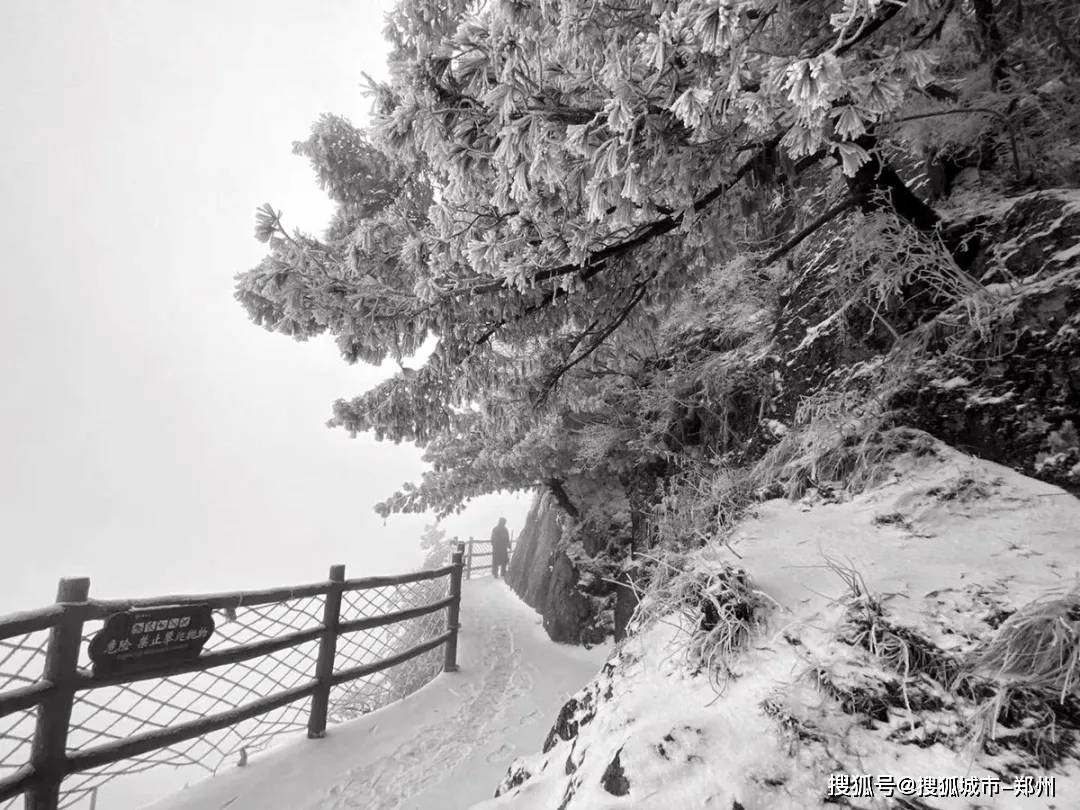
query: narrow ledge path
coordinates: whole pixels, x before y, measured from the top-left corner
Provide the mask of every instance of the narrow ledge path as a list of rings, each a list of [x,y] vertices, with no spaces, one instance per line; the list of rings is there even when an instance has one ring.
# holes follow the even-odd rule
[[[458,673],[444,673],[410,697],[350,722],[330,727],[324,740],[298,739],[252,759],[249,764],[206,780],[150,806],[147,810],[420,810],[460,810],[490,798],[513,758],[538,752],[562,702],[587,683],[606,659],[607,647],[586,649],[552,643],[543,631],[539,615],[521,602],[502,580],[482,579],[463,583]]]

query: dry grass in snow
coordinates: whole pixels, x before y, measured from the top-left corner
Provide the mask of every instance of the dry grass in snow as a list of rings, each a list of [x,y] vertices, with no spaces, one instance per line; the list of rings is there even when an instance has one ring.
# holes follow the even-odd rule
[[[655,561],[657,584],[638,610],[639,631],[573,704],[574,723],[563,723],[546,752],[518,760],[485,810],[597,810],[601,808],[791,810],[830,806],[932,808],[1067,808],[1080,801],[1080,715],[1077,691],[1080,627],[1077,564],[1080,559],[1080,501],[1062,491],[994,464],[969,458],[927,437],[887,464],[875,486],[842,502],[824,502],[811,491],[801,501],[773,500],[761,504],[725,539],[697,551]],[[998,796],[935,795],[932,785],[922,797],[829,796],[832,774],[949,779],[980,779],[1003,786]],[[1042,785],[1040,796],[1013,795],[1014,780],[1028,778]],[[1056,797],[1045,795],[1052,778]]]

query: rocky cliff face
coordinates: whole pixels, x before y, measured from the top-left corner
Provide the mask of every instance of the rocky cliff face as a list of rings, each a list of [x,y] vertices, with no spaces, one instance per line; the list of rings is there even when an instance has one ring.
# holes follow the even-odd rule
[[[1080,494],[1080,444],[1075,427],[1080,423],[1080,190],[1064,189],[1028,194],[1001,204],[981,217],[986,248],[978,253],[976,269],[997,305],[982,334],[966,352],[944,352],[914,377],[892,403],[906,412],[906,422],[966,450]]]
[[[508,570],[507,580],[519,597],[542,615],[544,628],[553,641],[584,644],[599,643],[613,628],[613,597],[602,591],[611,590],[603,587],[597,594],[593,560],[581,543],[574,541],[568,525],[569,520],[547,494],[537,494],[516,544]]]
[[[967,276],[958,275],[954,285],[970,287],[958,303],[943,293],[933,294],[922,288],[950,281],[927,273],[895,282],[898,294],[884,300],[877,310],[841,307],[847,288],[835,280],[839,258],[859,232],[840,229],[823,239],[798,268],[781,298],[770,351],[779,394],[770,400],[774,417],[790,425],[805,401],[829,391],[848,394],[851,401],[865,400],[872,389],[881,398],[890,424],[918,427],[974,455],[1002,463],[1037,478],[1080,493],[1080,453],[1075,428],[1080,417],[1080,277],[1080,190],[1052,189],[1009,198],[977,195],[977,186],[952,200],[945,231],[966,234],[970,246]],[[896,331],[903,334],[908,353],[894,351]]]

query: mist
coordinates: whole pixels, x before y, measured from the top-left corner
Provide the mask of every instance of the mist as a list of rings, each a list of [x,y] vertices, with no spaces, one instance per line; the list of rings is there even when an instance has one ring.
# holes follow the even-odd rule
[[[0,357],[0,584],[0,612],[28,609],[51,601],[60,576],[90,576],[92,596],[120,597],[261,587],[323,579],[330,564],[345,563],[350,577],[407,570],[420,564],[419,535],[430,514],[379,519],[372,506],[423,470],[419,450],[325,428],[334,399],[355,396],[389,375],[393,369],[346,365],[329,338],[303,344],[255,328],[232,297],[233,275],[257,263],[266,248],[252,237],[255,207],[269,201],[284,212],[286,225],[320,233],[332,210],[305,160],[290,153],[320,113],[333,111],[362,124],[369,106],[360,86],[361,73],[385,74],[381,18],[389,2],[322,2],[316,9],[296,3],[7,2],[0,37],[0,246],[6,350]],[[450,534],[485,536],[502,513],[517,530],[528,503],[526,497],[490,496],[445,523]]]

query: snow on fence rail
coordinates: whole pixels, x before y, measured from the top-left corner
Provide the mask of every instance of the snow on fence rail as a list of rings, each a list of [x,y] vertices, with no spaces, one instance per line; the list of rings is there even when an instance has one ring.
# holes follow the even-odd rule
[[[327,723],[360,715],[412,692],[442,671],[455,671],[464,544],[459,544],[449,566],[405,575],[345,580],[344,566],[333,566],[327,582],[270,590],[118,601],[91,600],[88,579],[61,579],[56,604],[40,610],[0,617],[0,810],[10,810],[23,794],[27,810],[56,810],[96,804],[97,788],[115,777],[165,765],[195,765],[213,773],[224,763],[264,748],[275,735],[306,728],[309,739],[323,737]],[[111,615],[174,607],[212,610],[215,629],[197,657],[143,670],[112,673],[92,668],[87,647]]]

